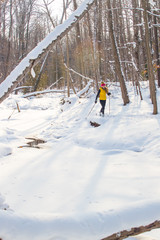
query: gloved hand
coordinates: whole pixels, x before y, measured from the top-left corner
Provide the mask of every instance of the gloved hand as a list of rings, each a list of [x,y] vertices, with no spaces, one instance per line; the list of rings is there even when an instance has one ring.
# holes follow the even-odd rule
[[[111,94],[109,91],[107,95],[110,96]]]
[[[95,100],[95,105],[97,102],[97,100]]]

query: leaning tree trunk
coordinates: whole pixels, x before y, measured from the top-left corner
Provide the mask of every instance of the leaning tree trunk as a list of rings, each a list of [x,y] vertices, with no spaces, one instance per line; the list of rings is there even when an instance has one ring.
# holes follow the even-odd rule
[[[46,54],[46,53],[52,49],[54,45],[68,33],[84,16],[91,8],[95,2],[95,0],[90,0],[92,1],[87,0],[89,1],[84,2],[84,8],[83,12],[80,5],[79,10],[78,12],[77,10],[77,14],[76,18],[73,14],[69,17],[68,21],[65,21],[61,26],[58,31],[60,33],[57,33],[57,29],[56,29],[52,32],[55,33],[54,37],[51,42],[50,42],[44,47],[42,52],[41,48],[44,41],[49,38],[47,36],[39,45],[39,49],[37,53],[37,47],[31,51],[34,55],[36,51],[36,56],[35,58],[29,59],[30,54],[26,55],[28,56],[22,60],[15,69],[11,72],[9,77],[5,79],[5,84],[3,85],[3,82],[1,83],[3,86],[3,90],[4,93],[0,95],[0,103],[6,99],[13,90],[18,84],[18,83],[22,82],[25,77],[31,70],[31,69],[35,67]],[[12,76],[12,82],[9,81]],[[18,68],[18,75],[16,74],[17,70]],[[70,20],[72,21],[70,23],[69,19]]]
[[[160,222],[159,220],[154,222],[153,222],[150,224],[143,226],[138,227],[134,227],[128,230],[124,230],[113,234],[109,236],[102,239],[100,240],[122,240],[127,238],[131,236],[136,236],[143,233],[151,231],[151,230],[160,228]]]
[[[108,23],[109,29],[112,45],[114,57],[116,70],[116,73],[119,79],[121,89],[122,97],[124,104],[125,105],[129,103],[129,99],[127,89],[125,83],[123,71],[121,67],[120,59],[120,55],[118,50],[116,41],[113,28],[113,19],[111,7],[111,3],[110,0],[107,1],[108,11]]]
[[[147,8],[147,2],[149,1],[143,0],[142,1],[142,6],[144,10],[143,13],[145,29],[145,42],[146,46],[147,60],[147,67],[149,80],[150,90],[151,99],[153,104],[153,114],[157,114],[158,112],[157,105],[156,92],[156,88],[154,79],[153,68],[151,52],[150,48],[149,33],[148,21]]]

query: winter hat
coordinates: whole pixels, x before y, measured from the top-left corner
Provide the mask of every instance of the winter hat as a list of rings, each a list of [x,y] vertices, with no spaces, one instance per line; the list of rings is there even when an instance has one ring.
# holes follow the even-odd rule
[[[101,87],[102,87],[106,86],[104,82],[101,82]]]

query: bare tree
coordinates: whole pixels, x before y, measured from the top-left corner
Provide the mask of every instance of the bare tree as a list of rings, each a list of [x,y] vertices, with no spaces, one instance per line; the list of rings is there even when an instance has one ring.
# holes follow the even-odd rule
[[[124,104],[125,105],[129,103],[129,99],[127,90],[124,78],[123,69],[122,71],[120,60],[120,55],[118,49],[114,32],[113,25],[113,18],[112,13],[111,4],[110,0],[107,1],[108,11],[108,24],[110,33],[110,37],[111,39],[113,52],[115,63],[116,73],[118,77],[120,83],[121,89],[122,97]]]
[[[0,67],[1,73],[0,78],[1,82],[3,81],[5,77],[6,63],[6,56],[8,41],[8,39],[6,35],[7,31],[6,23],[7,21],[7,15],[9,15],[10,17],[8,10],[9,6],[8,5],[8,0],[3,0],[5,1],[0,0]]]
[[[76,53],[78,58],[79,71],[83,74],[81,75],[84,75],[84,70],[83,55],[83,51],[81,37],[82,39],[80,28],[80,24],[79,21],[75,27],[76,31],[76,41],[77,49]],[[78,6],[77,3],[77,2],[78,1],[74,0],[73,1],[74,10],[76,10]],[[79,77],[78,76],[79,80],[81,89],[83,88],[83,84],[82,82],[83,78]]]
[[[156,92],[156,88],[154,79],[153,68],[152,59],[151,50],[150,41],[149,32],[148,21],[148,17],[147,8],[148,0],[140,0],[142,1],[143,11],[144,9],[143,13],[145,29],[145,40],[147,56],[147,66],[149,82],[150,88],[150,92],[151,98],[153,105],[153,114],[157,114],[158,112],[157,105]]]
[[[12,0],[10,0],[10,7],[9,5],[10,9],[10,19],[9,32],[8,41],[8,45],[6,51],[7,49],[6,62],[5,67],[5,71],[4,78],[5,76],[5,79],[8,74],[9,66],[9,62],[11,53],[12,41],[12,36],[13,28],[12,30],[13,26],[13,12],[12,14],[13,9]]]
[[[97,9],[98,13],[97,20],[97,41],[98,55],[98,59],[99,67],[98,65],[100,76],[100,78],[102,79],[104,78],[103,67],[102,69],[103,62],[102,55],[103,57],[102,51],[103,53],[103,30],[102,15],[102,1],[100,0],[98,0],[98,4]]]
[[[158,37],[159,39],[158,33],[158,29],[157,29],[158,27],[157,22],[158,24],[157,17],[157,11],[154,11],[154,30],[155,46],[155,54],[156,58],[157,70],[158,83],[158,87],[160,87],[160,59],[159,48],[159,44]]]
[[[130,102],[126,86],[126,81],[132,81],[134,85],[138,86],[137,93],[140,88],[139,80],[143,79],[140,75],[146,66],[149,79],[151,96],[152,101],[154,105],[154,114],[156,111],[156,107],[154,82],[153,61],[156,62],[157,67],[158,79],[160,79],[159,56],[159,32],[157,28],[159,24],[158,12],[154,12],[150,6],[149,1],[129,0],[108,0],[104,1],[100,0],[94,0],[94,7],[92,11],[88,12],[79,19],[74,26],[64,31],[61,37],[55,41],[56,43],[47,48],[46,53],[41,54],[40,59],[34,60],[34,67],[38,62],[42,62],[48,50],[50,51],[49,58],[46,62],[44,70],[48,73],[46,84],[54,82],[59,78],[67,79],[68,89],[73,88],[72,77],[77,88],[81,89],[86,82],[85,76],[95,79],[94,83],[94,87],[98,88],[98,83],[101,79],[108,81],[115,81],[119,80],[124,105]],[[43,0],[44,5],[37,0],[0,0],[0,60],[1,78],[8,74],[13,67],[51,31],[56,26],[58,22],[62,22],[69,13],[68,7],[71,2],[70,11],[77,9],[78,0],[64,0],[64,6],[61,20],[57,20],[52,15],[50,3],[54,4],[54,0]],[[143,2],[146,2],[146,9],[152,12],[149,18],[148,12],[142,11]],[[156,0],[156,9],[160,8],[160,4]],[[71,73],[67,70],[71,68],[75,70]],[[146,46],[150,46],[148,51]],[[40,70],[40,65],[36,70]],[[23,79],[27,79],[27,76],[23,77]],[[149,21],[150,26],[147,30]],[[67,36],[61,40],[64,35]],[[76,70],[79,74],[75,74]],[[60,84],[62,87],[62,80]]]

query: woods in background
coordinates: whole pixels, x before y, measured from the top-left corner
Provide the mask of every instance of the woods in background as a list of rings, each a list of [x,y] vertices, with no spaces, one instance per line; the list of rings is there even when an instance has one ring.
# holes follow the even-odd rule
[[[41,90],[50,86],[61,79],[56,85],[59,87],[66,85],[70,88],[82,89],[87,84],[86,76],[94,80],[95,88],[98,88],[98,81],[113,82],[120,82],[122,97],[124,105],[130,102],[126,87],[126,81],[132,81],[140,93],[139,81],[145,80],[149,80],[150,93],[153,106],[153,113],[157,114],[156,91],[155,79],[160,88],[160,58],[159,54],[160,26],[160,2],[157,0],[152,1],[146,0],[95,0],[95,4],[91,9],[63,39],[57,43],[49,53],[43,67],[41,75],[40,74],[41,65],[37,66],[35,70],[36,76],[35,78],[31,75],[24,79],[25,84],[32,85],[35,90]],[[74,0],[63,0],[62,16],[56,17],[52,12],[54,5],[54,0],[50,1],[46,0],[41,1],[35,0],[0,0],[0,82],[2,82],[10,72],[47,34],[53,30],[55,26],[61,23],[66,19],[68,15],[75,11],[82,1]],[[70,68],[75,71],[69,71]],[[39,76],[39,82],[36,81]]]

